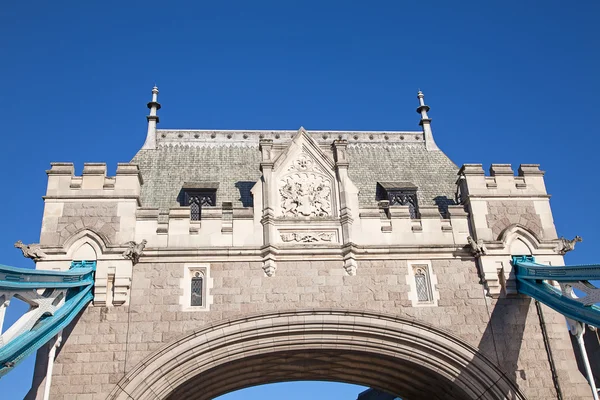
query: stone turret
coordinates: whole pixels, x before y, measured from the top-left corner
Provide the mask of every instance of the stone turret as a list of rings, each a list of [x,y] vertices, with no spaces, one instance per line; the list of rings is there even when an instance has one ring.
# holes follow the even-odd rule
[[[423,92],[419,90],[417,96],[419,100],[419,106],[416,111],[421,115],[421,119],[419,123],[422,126],[425,143],[427,150],[440,150],[434,141],[431,126],[431,120],[427,113],[430,109],[430,107],[424,103],[424,96]]]
[[[47,172],[48,180],[40,242],[48,256],[37,262],[36,269],[63,270],[68,268],[71,262],[77,260],[96,261],[94,305],[120,305],[128,303],[132,272],[132,262],[122,256],[128,243],[134,239],[136,220],[136,212],[140,204],[139,196],[143,181],[138,166],[134,164],[119,163],[114,177],[107,176],[106,163],[84,163],[82,176],[75,176],[73,163],[53,163]]]
[[[146,140],[142,148],[145,149],[156,149],[156,128],[159,121],[159,117],[157,116],[157,112],[161,107],[160,103],[158,103],[157,98],[159,92],[157,86],[154,86],[152,90],[152,101],[147,104],[147,106],[150,110],[150,113],[147,117],[148,124],[147,135]]]
[[[516,293],[516,283],[511,263],[511,256],[522,255],[535,255],[538,262],[551,265],[563,265],[562,256],[555,251],[558,241],[544,181],[544,173],[537,164],[521,164],[516,177],[510,164],[491,164],[490,175],[486,176],[481,164],[464,164],[459,172],[457,200],[464,205],[469,214],[474,256],[478,258],[479,268],[489,294],[493,297],[499,296],[503,290],[508,295]]]

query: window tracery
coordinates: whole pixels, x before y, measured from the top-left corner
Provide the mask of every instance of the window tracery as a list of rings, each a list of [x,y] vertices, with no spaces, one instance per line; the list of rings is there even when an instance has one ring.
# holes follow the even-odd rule
[[[182,206],[190,206],[190,217],[192,221],[197,221],[201,220],[201,213],[203,207],[214,207],[216,204],[216,190],[212,189],[196,190],[184,189]]]
[[[411,219],[412,218],[419,218],[417,188],[416,186],[409,182],[378,182],[376,195],[378,200],[385,200],[389,201],[389,206],[408,206]]]

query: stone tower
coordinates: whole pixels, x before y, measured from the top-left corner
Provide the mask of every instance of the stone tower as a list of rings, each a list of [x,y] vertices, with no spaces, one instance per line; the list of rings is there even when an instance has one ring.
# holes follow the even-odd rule
[[[516,399],[589,398],[589,387],[577,368],[563,316],[517,293],[510,256],[535,254],[537,261],[563,266],[543,175],[538,165],[522,164],[516,176],[511,165],[494,164],[487,177],[481,165],[471,163],[458,168],[435,144],[423,93],[418,93],[421,130],[349,132],[304,130],[222,131],[157,129],[158,91],[153,88],[146,142],[130,163],[119,164],[115,177],[107,177],[105,164],[85,164],[82,176],[75,176],[72,163],[53,163],[49,171],[40,243],[47,257],[37,262],[37,269],[68,269],[74,260],[96,262],[94,301],[61,335],[62,343],[52,358],[51,343],[38,352],[35,376],[29,398],[80,399],[207,399],[252,385],[289,380],[329,380],[355,383],[383,390],[404,399]]]

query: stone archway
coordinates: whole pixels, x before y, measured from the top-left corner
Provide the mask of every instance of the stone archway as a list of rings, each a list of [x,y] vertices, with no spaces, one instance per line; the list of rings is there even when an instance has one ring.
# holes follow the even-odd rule
[[[118,384],[108,399],[177,399],[206,400],[236,390],[255,385],[292,380],[327,380],[359,384],[380,389],[410,399],[525,399],[520,391],[488,360],[474,348],[446,332],[414,320],[372,313],[329,310],[305,310],[264,314],[216,323],[181,337],[152,354],[130,371]]]

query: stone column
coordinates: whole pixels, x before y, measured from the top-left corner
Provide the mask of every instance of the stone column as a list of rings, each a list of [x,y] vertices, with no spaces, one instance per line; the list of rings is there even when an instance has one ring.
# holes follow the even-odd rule
[[[273,181],[273,170],[274,162],[272,153],[273,143],[272,139],[260,139],[261,160],[260,167],[262,174],[262,214],[261,223],[263,226],[263,245],[262,249],[263,265],[263,269],[267,276],[272,276],[275,272],[276,268],[275,255],[275,250],[271,244],[277,232],[274,223],[275,214],[273,207],[276,201],[276,185]]]

